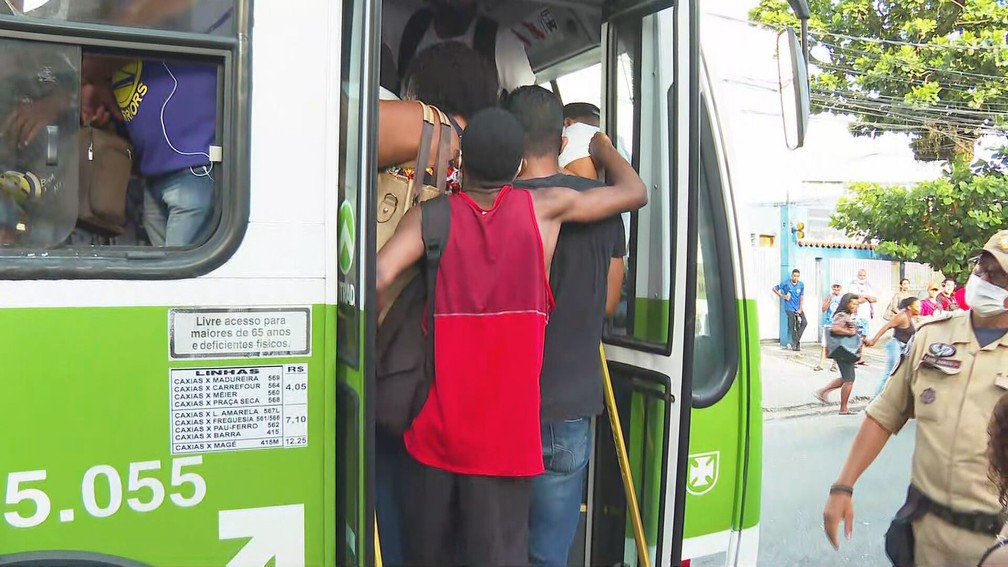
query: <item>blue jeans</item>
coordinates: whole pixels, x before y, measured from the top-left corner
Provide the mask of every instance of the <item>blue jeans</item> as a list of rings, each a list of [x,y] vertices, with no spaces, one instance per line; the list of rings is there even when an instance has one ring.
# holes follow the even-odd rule
[[[172,246],[179,247],[192,245],[196,239],[210,223],[214,212],[214,183],[209,165],[180,170],[157,177],[147,178],[146,183],[147,187],[144,196],[144,227],[152,244],[156,246]]]
[[[406,472],[412,460],[406,451],[402,438],[379,430],[375,437],[375,488],[376,494],[375,505],[383,563],[392,567],[403,565],[405,561],[402,509],[404,503],[405,493]]]
[[[886,344],[886,365],[878,387],[873,397],[879,396],[884,389],[891,375],[899,362],[904,344],[892,337]]]
[[[545,472],[533,479],[533,495],[529,521],[529,561],[534,565],[566,567],[569,552],[578,526],[587,466],[591,451],[591,418],[545,422],[542,427],[542,438]]]

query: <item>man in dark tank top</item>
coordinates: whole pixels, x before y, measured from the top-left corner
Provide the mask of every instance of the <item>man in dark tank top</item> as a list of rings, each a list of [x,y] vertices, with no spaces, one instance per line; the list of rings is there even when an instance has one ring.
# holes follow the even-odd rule
[[[598,222],[589,224],[566,224],[561,228],[550,273],[550,284],[557,304],[546,330],[544,361],[540,379],[544,474],[535,477],[529,529],[529,561],[534,565],[565,565],[580,520],[583,486],[591,450],[591,419],[603,411],[603,381],[599,346],[607,313],[616,307],[623,278],[623,258],[626,252],[622,219],[616,215]],[[510,93],[503,106],[517,118],[525,133],[525,165],[514,185],[534,190],[544,187],[565,186],[579,191],[605,185],[597,180],[562,173],[558,159],[563,147],[564,107],[555,94],[539,86],[527,86]]]

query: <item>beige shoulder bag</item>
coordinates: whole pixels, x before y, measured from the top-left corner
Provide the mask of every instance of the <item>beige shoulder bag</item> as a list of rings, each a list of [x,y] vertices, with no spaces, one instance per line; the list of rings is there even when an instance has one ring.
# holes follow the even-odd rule
[[[445,192],[448,165],[451,148],[452,127],[446,115],[435,107],[421,103],[423,110],[424,122],[417,154],[414,174],[410,177],[388,170],[381,172],[378,177],[377,192],[378,198],[376,219],[377,223],[377,239],[376,250],[380,250],[391,238],[406,211],[419,203],[435,197]],[[416,272],[415,266],[400,275],[389,287],[387,295],[390,299],[379,315],[378,321],[380,325],[389,308]],[[435,186],[424,184],[426,167],[430,160],[432,140],[435,126],[440,128],[439,142],[434,163],[434,174]]]

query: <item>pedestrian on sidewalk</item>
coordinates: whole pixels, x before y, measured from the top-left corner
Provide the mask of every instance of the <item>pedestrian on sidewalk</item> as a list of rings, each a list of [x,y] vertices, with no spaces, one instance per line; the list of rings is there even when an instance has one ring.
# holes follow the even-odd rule
[[[907,298],[916,296],[910,289],[911,281],[907,278],[901,278],[898,291],[893,295],[885,313],[883,315],[883,319],[888,322],[898,315],[901,311],[900,304]]]
[[[851,539],[854,515],[853,496],[855,482],[878,456],[891,436],[899,432],[910,418],[916,419],[914,451],[907,499],[890,526],[886,538],[886,552],[895,565],[975,567],[1005,524],[1005,507],[999,499],[995,484],[989,479],[986,452],[989,440],[987,428],[999,399],[1008,388],[1008,229],[991,236],[979,256],[971,260],[975,267],[965,287],[971,309],[920,324],[906,352],[882,394],[871,403],[836,482],[831,486],[823,515],[825,532],[833,547],[838,548],[840,521],[844,521],[846,538]]]
[[[790,337],[790,345],[782,345],[783,349],[800,350],[800,339],[807,325],[807,320],[803,311],[805,288],[804,283],[800,281],[800,272],[797,268],[791,271],[791,278],[773,287],[771,291],[782,300],[788,320],[788,330]]]
[[[858,359],[858,353],[862,343],[862,338],[858,331],[857,324],[853,316],[860,303],[860,299],[856,294],[848,293],[841,298],[839,307],[833,317],[827,341],[827,348],[829,352],[829,357],[836,361],[840,371],[841,377],[833,380],[814,394],[817,399],[825,404],[829,403],[826,397],[832,390],[840,389],[840,415],[850,415],[848,403],[855,378],[855,364]]]
[[[868,278],[868,274],[866,268],[859,268],[856,279],[852,280],[848,287],[848,292],[859,295],[859,304],[856,311],[856,323],[858,327],[858,331],[862,338],[867,338],[870,323],[874,316],[874,305],[877,301],[877,297],[873,287]],[[859,354],[858,365],[863,365],[866,363],[863,358],[863,348]]]
[[[865,341],[865,347],[874,347],[878,340],[889,330],[893,329],[893,336],[886,345],[887,360],[878,388],[872,399],[880,395],[888,381],[889,377],[895,369],[903,351],[916,331],[913,319],[920,314],[921,305],[920,300],[915,297],[907,297],[898,304],[898,314],[894,317],[871,339]]]
[[[962,309],[956,298],[957,283],[954,278],[946,277],[942,284],[942,291],[935,297],[936,301],[943,311],[948,312],[958,311]]]
[[[838,280],[834,280],[831,287],[831,293],[827,295],[822,304],[821,309],[824,314],[823,321],[823,330],[822,347],[819,364],[812,369],[815,371],[822,371],[824,362],[827,357],[827,336],[830,331],[832,319],[838,308],[843,294],[842,289],[842,283]],[[835,359],[832,363],[830,371],[836,371],[837,367]]]
[[[928,317],[941,315],[942,309],[938,303],[936,298],[940,291],[942,285],[938,282],[931,282],[928,286],[927,292],[928,296],[921,301],[921,317]]]

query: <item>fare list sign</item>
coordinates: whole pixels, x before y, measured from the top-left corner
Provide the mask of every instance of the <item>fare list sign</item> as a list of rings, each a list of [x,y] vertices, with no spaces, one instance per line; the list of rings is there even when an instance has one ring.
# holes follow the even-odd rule
[[[282,365],[170,369],[170,414],[171,446],[173,454],[254,449],[307,447],[307,384],[308,374],[307,363]]]

